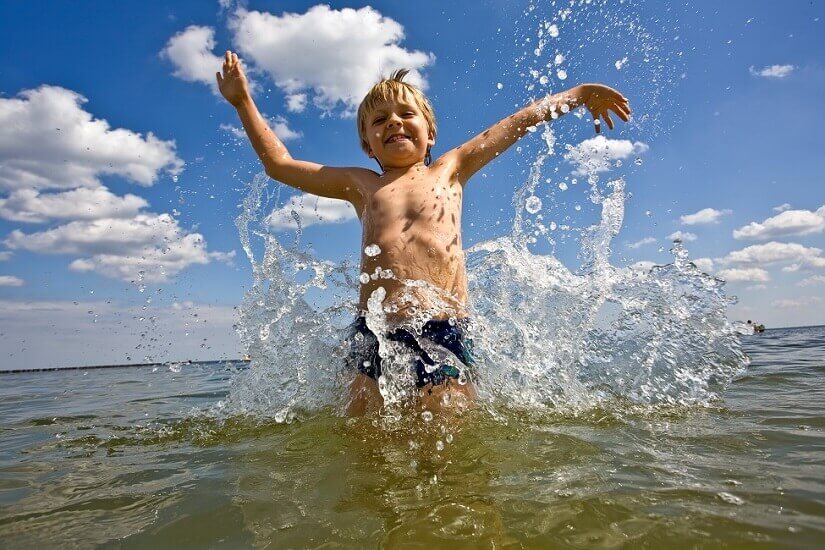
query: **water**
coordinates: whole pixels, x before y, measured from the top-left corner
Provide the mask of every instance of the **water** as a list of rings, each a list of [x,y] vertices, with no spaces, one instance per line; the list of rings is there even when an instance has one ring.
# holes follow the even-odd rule
[[[825,539],[825,327],[773,330],[743,339],[752,364],[726,388],[723,401],[650,412],[594,408],[582,414],[505,412],[497,419],[480,410],[449,421],[410,419],[403,431],[378,429],[367,419],[349,420],[324,409],[298,423],[282,424],[238,416],[221,423],[201,412],[223,399],[243,370],[229,365],[184,366],[178,374],[167,369],[131,368],[4,375],[0,379],[0,539],[5,547],[110,545],[124,548],[157,545],[316,547],[328,542],[338,546],[396,546],[412,540],[438,547],[454,547],[457,541],[478,546],[546,547],[550,545],[605,547],[633,544],[686,546],[727,544],[817,548]]]

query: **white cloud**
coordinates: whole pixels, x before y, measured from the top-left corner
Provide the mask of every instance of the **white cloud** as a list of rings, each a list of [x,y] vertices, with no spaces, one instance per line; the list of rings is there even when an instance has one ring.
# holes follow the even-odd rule
[[[287,120],[282,116],[278,115],[273,119],[269,119],[270,126],[278,138],[282,141],[288,141],[300,138],[302,133],[289,128]]]
[[[675,231],[666,237],[672,241],[679,240],[684,242],[688,242],[695,241],[698,237],[693,233],[689,232]]]
[[[24,280],[16,276],[0,275],[0,286],[8,286],[17,287],[21,286],[25,284]]]
[[[821,257],[822,250],[814,247],[806,247],[797,243],[782,243],[773,241],[769,243],[758,245],[753,245],[737,251],[733,251],[719,261],[725,264],[756,265],[765,265],[781,263],[787,263],[792,264],[784,269],[784,271],[796,271],[802,267],[812,267],[816,268],[825,267],[825,258]]]
[[[633,243],[627,244],[627,248],[633,249],[637,249],[643,246],[648,244],[655,243],[656,239],[652,237],[646,237],[642,239]]]
[[[174,35],[167,43],[160,55],[172,62],[176,69],[173,75],[186,81],[203,83],[209,85],[215,94],[219,94],[216,79],[216,74],[221,68],[224,59],[216,55],[211,51],[215,48],[214,29],[210,27],[191,25],[184,30]]]
[[[757,69],[753,66],[749,67],[750,74],[754,76],[770,78],[783,78],[791,74],[795,67],[789,64],[783,65],[772,65]]]
[[[163,282],[190,265],[209,263],[212,259],[224,260],[228,257],[219,253],[208,253],[202,236],[197,233],[186,233],[179,226],[177,220],[167,214],[139,214],[132,218],[124,219],[109,218],[93,220],[74,221],[45,231],[27,234],[15,229],[5,240],[5,244],[11,249],[23,249],[39,253],[80,255],[87,257],[75,259],[69,266],[74,271],[95,271],[106,276],[131,281],[142,277],[147,282]]]
[[[644,273],[648,272],[656,265],[655,262],[649,261],[638,261],[628,266],[631,270],[635,271],[644,272]]]
[[[760,223],[754,222],[733,231],[734,239],[766,239],[792,235],[805,235],[825,232],[825,204],[815,211],[803,210],[785,210],[775,216],[769,218]]]
[[[303,93],[297,93],[288,95],[286,105],[288,111],[293,112],[299,113],[304,111],[306,107],[307,101],[307,94]]]
[[[273,118],[268,118],[267,121],[273,131],[281,141],[286,142],[300,138],[303,134],[290,128],[286,119],[280,115]],[[219,127],[230,134],[237,139],[246,140],[247,138],[245,131],[243,129],[233,125],[222,123]]]
[[[783,203],[783,204],[772,208],[772,210],[779,213],[779,212],[783,212],[792,208],[790,204],[788,203]]]
[[[301,94],[312,93],[312,103],[324,111],[332,111],[343,105],[344,114],[351,115],[370,87],[383,75],[394,69],[405,67],[411,69],[408,81],[425,88],[426,82],[418,71],[434,62],[433,54],[415,50],[408,50],[400,46],[405,34],[402,25],[369,6],[358,9],[345,8],[337,11],[325,5],[316,5],[303,14],[285,13],[280,16],[258,11],[236,10],[229,24],[234,33],[234,42],[244,58],[248,58],[259,68],[267,72],[278,87],[290,98]],[[300,104],[300,99],[287,99],[296,109]]]
[[[696,259],[690,260],[702,271],[706,273],[710,273],[714,267],[714,261],[710,258],[698,258]]]
[[[306,227],[317,224],[342,223],[357,218],[354,208],[346,201],[321,197],[309,194],[304,194],[291,197],[289,203],[271,213],[267,219],[267,223],[275,229],[293,229],[298,228],[293,213],[300,219],[301,227]]]
[[[815,275],[806,278],[801,281],[797,283],[797,286],[804,287],[821,285],[825,285],[825,276],[821,275]]]
[[[712,208],[705,208],[695,213],[681,216],[680,220],[683,225],[693,225],[718,223],[721,216],[733,213],[730,209],[719,210]]]
[[[106,120],[96,119],[81,107],[88,100],[76,92],[59,87],[45,85],[35,89],[25,90],[16,98],[0,98],[0,189],[8,190],[88,187],[101,188],[100,176],[116,174],[142,186],[152,186],[162,171],[175,176],[182,171],[184,163],[176,154],[174,141],[164,141],[149,133],[145,136],[122,128],[112,129]]]
[[[729,282],[741,282],[745,281],[762,282],[770,281],[770,277],[767,271],[761,268],[757,268],[737,268],[721,270],[717,274],[716,276]]]
[[[0,261],[6,261],[10,259],[13,255],[13,252],[9,251],[0,251]]]
[[[21,222],[44,222],[54,219],[93,219],[107,217],[130,217],[136,215],[140,209],[148,206],[147,201],[140,197],[130,194],[120,197],[113,194],[104,186],[95,189],[83,188],[57,193],[41,193],[33,189],[20,189],[12,192],[8,198],[0,199],[0,217],[9,220]]]
[[[772,307],[783,309],[790,309],[805,308],[811,306],[812,304],[821,302],[822,298],[815,296],[809,296],[793,299],[782,299],[776,300],[771,303]]]
[[[747,287],[746,286],[746,290],[751,291],[763,290],[767,288],[767,285],[763,284],[754,284],[756,285],[751,285]]]
[[[608,171],[614,166],[615,161],[644,153],[649,149],[648,145],[642,142],[632,142],[628,140],[610,139],[600,135],[583,141],[575,146],[569,145],[564,157],[567,162],[575,166],[574,174],[583,176],[595,173]]]

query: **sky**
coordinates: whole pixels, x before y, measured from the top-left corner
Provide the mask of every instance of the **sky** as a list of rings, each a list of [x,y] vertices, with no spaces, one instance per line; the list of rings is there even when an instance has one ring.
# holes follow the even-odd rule
[[[242,351],[234,329],[236,310],[253,278],[234,223],[250,181],[261,169],[232,108],[216,92],[214,77],[225,49],[237,51],[248,69],[259,108],[294,156],[326,164],[375,167],[359,148],[353,113],[369,86],[396,67],[407,67],[433,103],[439,127],[435,158],[536,98],[586,82],[601,82],[620,89],[635,110],[632,122],[596,138],[589,118],[569,115],[552,123],[557,141],[548,165],[544,216],[580,229],[598,220],[598,209],[587,200],[587,170],[605,177],[625,176],[629,193],[622,230],[612,245],[614,265],[640,267],[671,262],[672,239],[680,238],[695,263],[706,272],[727,281],[726,290],[739,298],[728,314],[732,320],[753,319],[770,327],[825,324],[825,159],[817,133],[825,123],[824,4],[798,1],[784,11],[771,1],[702,2],[673,8],[654,1],[570,2],[500,0],[332,3],[221,0],[217,2],[0,2],[0,48],[9,54],[0,68],[0,359],[0,369],[239,357]],[[512,198],[545,142],[531,134],[473,178],[464,196],[464,247],[509,233],[514,215]],[[293,230],[292,211],[300,213],[306,241],[321,259],[358,259],[361,229],[349,205],[284,191],[282,204],[269,216],[271,231],[285,235]],[[577,267],[577,241],[561,239],[552,252],[573,270]]]

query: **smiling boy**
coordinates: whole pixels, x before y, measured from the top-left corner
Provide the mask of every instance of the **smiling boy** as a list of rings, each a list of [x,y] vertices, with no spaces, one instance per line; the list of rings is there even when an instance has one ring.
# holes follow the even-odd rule
[[[380,301],[391,328],[384,337],[408,349],[416,358],[413,373],[422,407],[435,408],[452,398],[461,403],[473,398],[475,390],[466,377],[472,366],[472,356],[464,333],[468,316],[467,276],[461,238],[462,196],[470,177],[527,133],[528,129],[583,105],[591,112],[598,133],[602,118],[612,130],[614,126],[609,110],[626,122],[631,112],[626,98],[611,88],[597,84],[583,84],[532,103],[431,162],[431,151],[438,133],[432,106],[420,90],[402,80],[408,71],[401,70],[373,86],[358,108],[358,130],[363,150],[378,162],[381,172],[355,167],[330,167],[293,158],[257,111],[237,54],[226,51],[222,73],[216,73],[220,92],[236,109],[247,134],[269,177],[308,193],[348,201],[354,206],[363,229],[359,307],[362,315],[356,320],[348,363],[356,373],[352,384],[349,413],[358,414],[382,404],[378,382],[381,378],[381,358],[378,353],[378,340],[365,320],[370,298]],[[425,320],[420,332],[410,328],[411,319]]]

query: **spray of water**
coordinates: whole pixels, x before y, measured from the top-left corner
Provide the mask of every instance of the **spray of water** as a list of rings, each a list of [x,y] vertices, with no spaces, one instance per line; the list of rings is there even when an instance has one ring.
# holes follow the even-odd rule
[[[529,175],[513,197],[515,216],[511,233],[477,244],[466,252],[472,319],[469,331],[474,343],[475,373],[462,372],[462,381],[471,375],[479,391],[479,406],[496,417],[504,409],[577,413],[595,408],[706,405],[718,399],[727,382],[748,363],[740,347],[737,327],[727,321],[726,312],[732,300],[724,294],[723,282],[700,271],[690,260],[681,243],[674,242],[672,263],[641,270],[611,264],[611,244],[622,226],[628,174],[602,178],[606,166],[621,167],[609,150],[591,152],[589,162],[581,163],[588,186],[587,199],[600,214],[596,223],[580,228],[565,226],[558,229],[578,235],[580,266],[571,271],[552,254],[560,231],[543,216],[560,205],[552,189],[566,190],[569,179],[547,187],[546,162],[555,152],[557,138],[548,124],[541,127],[541,149],[532,160]],[[355,291],[364,275],[348,262],[336,264],[318,258],[300,246],[300,224],[293,244],[285,245],[267,222],[268,212],[278,204],[280,189],[273,195],[267,192],[271,182],[262,173],[252,181],[236,224],[253,273],[253,283],[240,309],[239,336],[253,359],[251,368],[237,379],[228,399],[221,403],[222,414],[251,414],[283,422],[328,406],[343,411],[354,372],[343,367],[349,346],[347,325],[356,314]],[[611,26],[644,45],[616,60],[615,70],[629,70],[635,60],[650,74],[651,89],[659,90],[674,67],[623,2],[613,14],[607,2],[568,3],[535,23],[537,46],[519,62],[529,75],[527,91],[565,78],[578,66],[570,61],[574,49],[557,47],[561,36],[599,22],[610,30]],[[366,322],[378,337],[383,375],[379,381],[385,419],[392,421],[404,416],[416,394],[408,348],[386,338],[387,320],[380,287],[371,297]],[[429,312],[422,308],[408,326],[426,350],[444,355],[419,335]],[[412,301],[429,292],[437,305],[437,292],[419,281],[406,281]],[[451,357],[438,357],[462,370],[463,364]],[[655,107],[658,90],[645,104]],[[550,254],[536,251],[549,246]],[[583,45],[593,44],[590,34]]]

